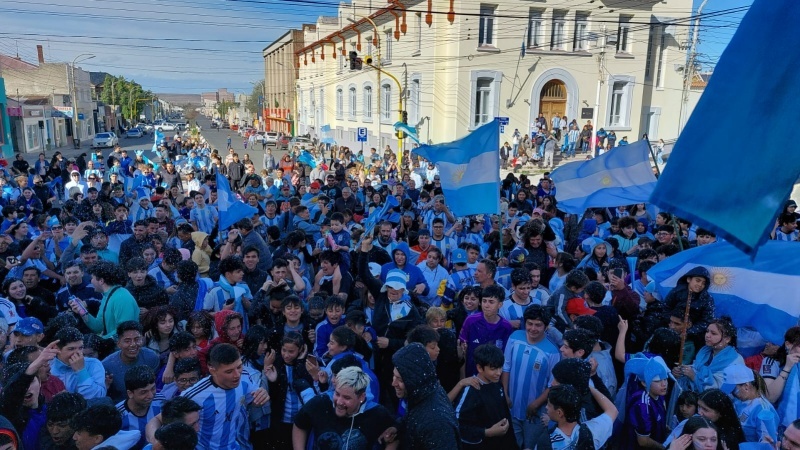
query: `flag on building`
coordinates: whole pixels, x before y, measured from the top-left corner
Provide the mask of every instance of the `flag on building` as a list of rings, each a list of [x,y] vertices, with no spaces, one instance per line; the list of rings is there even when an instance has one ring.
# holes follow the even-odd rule
[[[496,213],[500,212],[499,190],[500,186],[499,169],[499,121],[496,119],[483,125],[462,139],[449,143],[433,145],[423,145],[411,151],[429,161],[435,163],[439,171],[442,189],[448,206],[453,214],[461,217],[475,214]]]
[[[783,344],[783,335],[787,329],[798,324],[800,313],[800,302],[797,294],[800,290],[800,267],[790,255],[797,254],[797,243],[780,241],[768,241],[758,252],[754,259],[738,250],[732,243],[722,242],[706,245],[678,253],[660,262],[647,272],[648,278],[654,280],[663,299],[686,272],[694,267],[703,266],[709,270],[711,281],[708,292],[715,298],[715,316],[729,315],[736,327],[753,327],[772,343]]]
[[[616,148],[596,158],[583,162],[572,162],[555,169],[550,175],[557,188],[556,196],[558,209],[567,213],[582,214],[587,208],[598,207],[612,207],[647,202],[654,188],[657,180],[652,170],[648,145],[647,141],[639,141],[621,148]]]
[[[217,195],[218,194],[217,206],[219,214],[219,222],[218,224],[219,230],[225,230],[229,228],[236,222],[244,218],[250,218],[259,211],[258,209],[242,202],[237,198],[231,190],[228,180],[218,172],[216,175]]]
[[[787,53],[784,48],[800,48],[800,13],[795,2],[787,0],[756,0],[750,8],[721,57],[710,80],[677,142],[650,200],[658,206],[698,225],[712,230],[744,251],[752,253],[768,239],[768,234],[800,174],[800,153],[793,150],[796,143],[793,133],[776,131],[795,129],[797,120],[788,112],[795,110],[800,93],[800,52]],[[708,123],[712,116],[714,125]]]

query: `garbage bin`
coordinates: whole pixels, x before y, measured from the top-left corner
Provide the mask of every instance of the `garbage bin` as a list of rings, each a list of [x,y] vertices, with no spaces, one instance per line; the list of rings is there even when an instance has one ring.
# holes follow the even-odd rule
[[[75,149],[80,149],[81,145],[81,143],[80,139],[76,138],[74,139],[73,140],[73,144]]]

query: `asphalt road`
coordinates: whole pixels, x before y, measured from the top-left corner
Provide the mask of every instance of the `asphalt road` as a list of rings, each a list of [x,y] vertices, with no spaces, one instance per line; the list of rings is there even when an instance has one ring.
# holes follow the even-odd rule
[[[198,116],[197,122],[202,128],[201,133],[209,143],[212,149],[216,148],[220,155],[227,155],[227,139],[230,135],[233,150],[240,155],[240,160],[245,160],[244,155],[248,154],[255,165],[258,173],[263,169],[263,160],[265,153],[260,143],[257,143],[253,149],[250,145],[245,151],[243,144],[243,138],[236,133],[238,132],[227,129],[212,129],[210,120],[202,116]],[[268,147],[272,152],[276,159],[282,158],[286,151],[282,150],[277,150],[276,147]]]

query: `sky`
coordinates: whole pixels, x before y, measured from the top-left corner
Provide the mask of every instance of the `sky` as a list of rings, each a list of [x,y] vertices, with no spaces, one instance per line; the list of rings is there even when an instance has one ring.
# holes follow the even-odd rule
[[[102,71],[132,79],[155,93],[197,93],[225,88],[233,92],[250,93],[253,84],[264,77],[261,50],[289,29],[298,28],[303,23],[314,23],[319,15],[336,15],[336,0],[3,0],[0,6],[0,52],[36,63],[36,44],[43,45],[45,60],[49,62],[70,62],[79,55],[88,53],[96,56],[76,64],[87,71]],[[699,47],[699,60],[704,68],[712,67],[735,31],[744,12],[709,18],[702,23]],[[703,14],[751,4],[753,0],[708,0]],[[695,9],[703,0],[693,0]]]

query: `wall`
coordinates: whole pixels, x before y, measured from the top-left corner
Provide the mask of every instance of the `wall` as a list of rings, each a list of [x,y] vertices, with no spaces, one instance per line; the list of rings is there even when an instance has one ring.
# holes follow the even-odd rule
[[[14,153],[12,136],[11,131],[11,126],[7,110],[8,105],[4,78],[0,78],[0,151],[2,151],[2,156],[7,159],[12,158]]]

